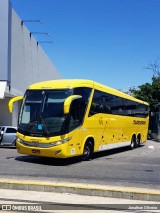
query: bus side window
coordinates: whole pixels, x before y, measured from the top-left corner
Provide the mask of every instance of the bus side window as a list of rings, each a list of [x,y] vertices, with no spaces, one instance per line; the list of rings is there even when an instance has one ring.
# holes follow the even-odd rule
[[[97,114],[96,104],[94,103],[92,103],[91,106],[89,113],[89,117],[95,114]]]
[[[69,127],[69,131],[70,131],[76,128],[80,125],[81,125],[81,124],[83,120],[86,107],[86,105],[84,101],[80,99],[81,100],[73,100],[72,104],[71,102],[70,115]]]

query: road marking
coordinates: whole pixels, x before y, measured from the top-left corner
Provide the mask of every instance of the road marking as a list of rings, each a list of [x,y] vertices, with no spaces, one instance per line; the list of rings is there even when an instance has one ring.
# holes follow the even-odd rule
[[[149,149],[154,149],[154,146],[148,146]]]

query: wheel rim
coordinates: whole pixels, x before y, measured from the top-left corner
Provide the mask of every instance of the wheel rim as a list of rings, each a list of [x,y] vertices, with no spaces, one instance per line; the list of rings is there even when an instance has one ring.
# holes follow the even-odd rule
[[[140,147],[140,137],[138,137],[136,142],[138,147],[139,145]]]
[[[91,152],[89,144],[85,146],[84,151],[84,156],[87,157],[89,156]]]
[[[133,148],[134,150],[135,144],[135,142],[133,137],[132,137],[130,146],[132,150]]]
[[[91,142],[86,142],[85,147],[84,145],[83,159],[84,160],[89,160],[91,158],[93,151],[93,146]]]
[[[132,138],[131,144],[131,148],[134,148],[134,142]]]

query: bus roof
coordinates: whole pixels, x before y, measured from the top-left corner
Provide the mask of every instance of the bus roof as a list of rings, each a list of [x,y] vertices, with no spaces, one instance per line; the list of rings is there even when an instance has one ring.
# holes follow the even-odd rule
[[[33,84],[28,87],[28,89],[35,90],[48,89],[46,90],[55,89],[67,89],[79,87],[85,87],[94,88],[102,91],[107,93],[122,97],[123,98],[127,98],[125,99],[131,100],[144,104],[148,105],[148,103],[141,100],[135,98],[125,93],[107,86],[104,85],[91,80],[75,79],[61,79],[59,80],[55,80],[45,81]]]
[[[45,81],[33,84],[29,86],[29,89],[64,89],[73,88],[81,86],[93,88],[93,81],[91,80],[72,79],[61,79],[59,80],[55,80]]]

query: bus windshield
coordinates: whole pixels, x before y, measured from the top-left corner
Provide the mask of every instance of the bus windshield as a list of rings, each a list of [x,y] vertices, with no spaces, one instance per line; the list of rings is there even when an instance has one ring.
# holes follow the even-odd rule
[[[73,129],[77,127],[82,123],[85,111],[88,101],[90,92],[87,92],[87,96],[85,91],[91,91],[91,89],[77,88],[76,89],[52,90],[27,90],[22,105],[20,113],[19,120],[18,131],[23,134],[31,136],[44,137],[51,136],[55,136],[62,135]],[[73,94],[82,95],[82,99],[74,100],[71,106],[70,113],[65,116],[63,108],[64,106],[64,102],[66,98]],[[76,114],[76,118],[73,118],[72,114]]]

